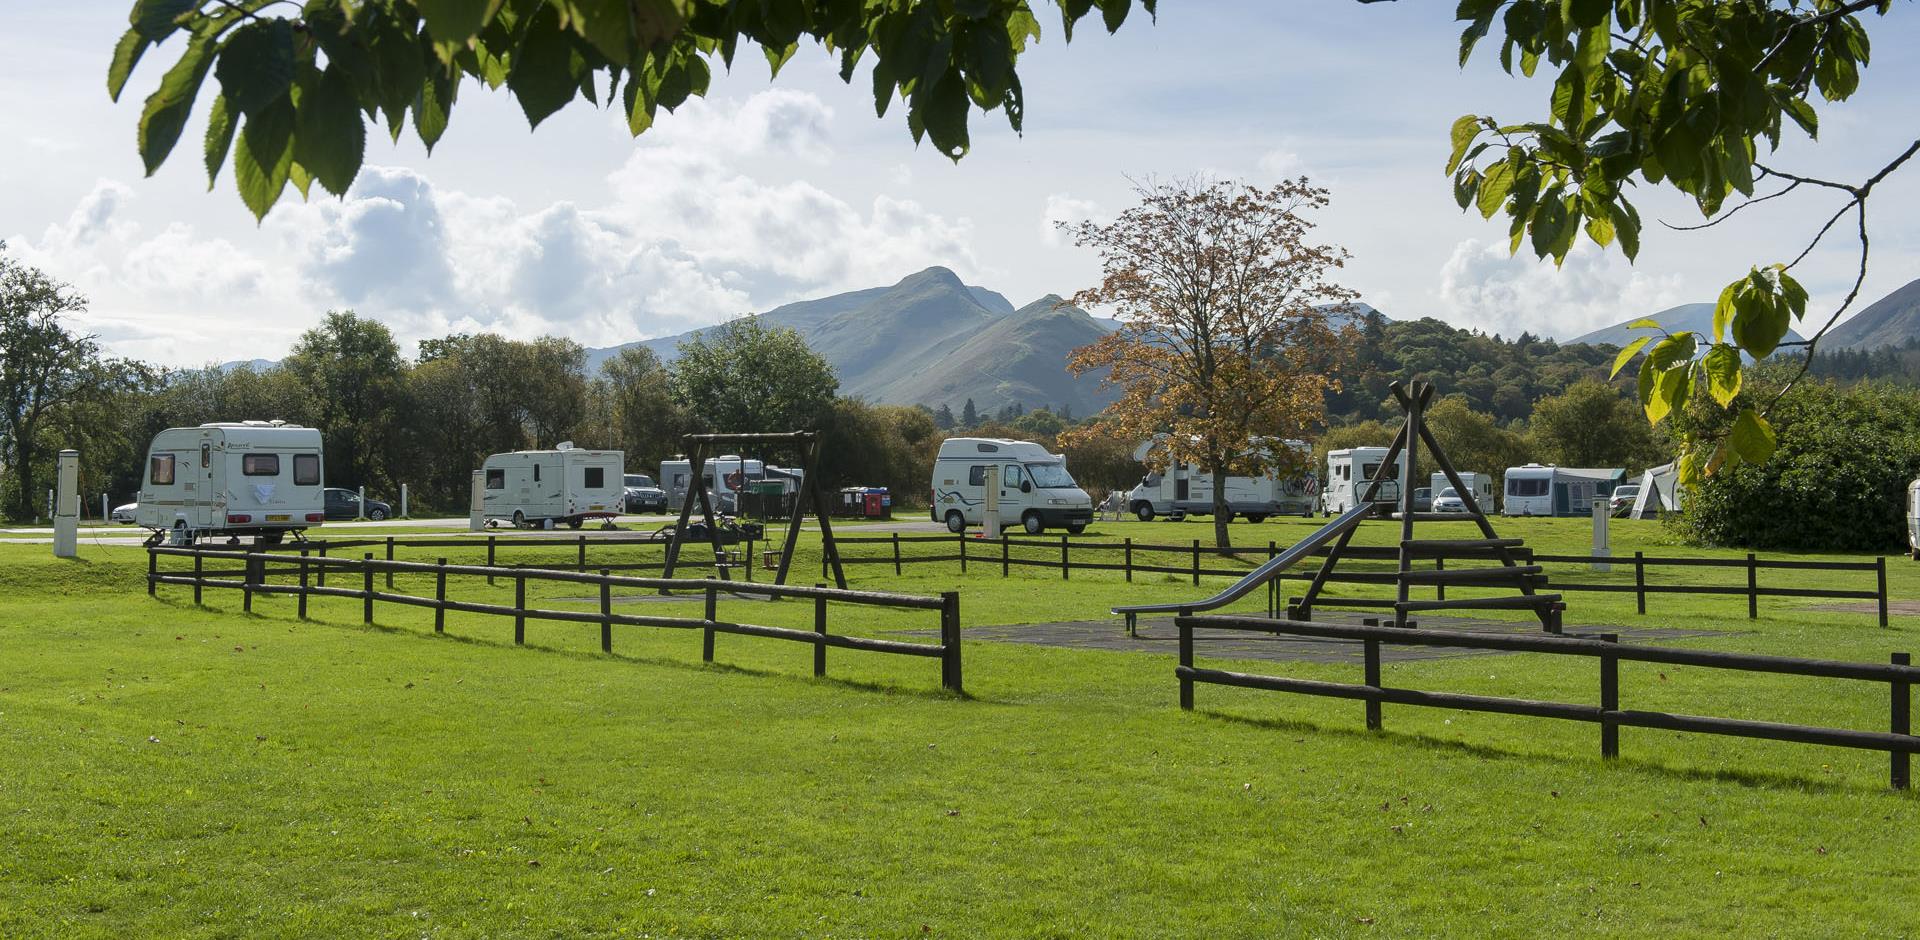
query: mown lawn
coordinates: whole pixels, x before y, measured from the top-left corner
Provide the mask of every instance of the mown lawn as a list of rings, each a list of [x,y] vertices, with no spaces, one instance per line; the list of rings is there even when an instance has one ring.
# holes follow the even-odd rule
[[[807,646],[722,635],[716,665],[701,666],[697,633],[617,626],[614,656],[600,654],[595,626],[533,622],[527,649],[511,646],[511,620],[456,614],[437,637],[428,612],[383,605],[366,628],[355,600],[315,600],[311,622],[295,619],[292,598],[259,598],[250,617],[230,591],[195,609],[185,587],[146,597],[139,549],[84,548],[82,561],[55,563],[43,544],[0,548],[0,936],[1137,936],[1681,934],[1908,935],[1920,928],[1911,900],[1920,800],[1886,790],[1885,754],[1624,729],[1622,760],[1602,762],[1593,725],[1387,706],[1385,733],[1363,731],[1359,704],[1201,686],[1198,712],[1177,710],[1171,656],[967,643],[966,698],[939,692],[936,662],[832,650],[827,680],[812,679]],[[1810,611],[1808,600],[1765,599],[1754,622],[1741,598],[1657,596],[1643,619],[1628,595],[1575,595],[1568,623],[1678,626],[1719,632],[1686,645],[1872,661],[1918,646],[1920,618]],[[1198,597],[1225,581],[1075,573],[974,566],[854,567],[855,585],[920,593],[960,590],[966,625],[1093,618],[1117,602]],[[1627,707],[1884,729],[1885,686],[1627,664],[1621,680]],[[1388,665],[1390,685],[1592,702],[1598,686],[1593,661],[1500,655]],[[834,607],[834,629],[876,635],[935,627],[933,614]],[[1502,522],[1544,552],[1585,547],[1585,520]],[[1201,523],[1099,524],[1094,533],[1179,544],[1211,531]],[[723,618],[808,625],[811,604],[723,601]],[[1614,551],[1679,553],[1654,525],[1617,526]],[[1353,666],[1229,662],[1246,670],[1355,681]],[[1235,534],[1285,544],[1310,530],[1304,519],[1235,527]],[[1872,585],[1872,575],[1773,572],[1762,583]],[[542,605],[589,610],[592,588],[532,588]],[[1899,557],[1888,563],[1894,598],[1920,598],[1917,567]],[[1695,569],[1659,576],[1743,584],[1744,572]],[[510,588],[455,582],[454,597],[510,598]],[[697,605],[641,601],[620,611],[697,614]],[[1386,545],[1395,533],[1371,525],[1362,540]],[[401,578],[402,589],[431,593],[429,580]],[[815,581],[817,554],[796,569]]]

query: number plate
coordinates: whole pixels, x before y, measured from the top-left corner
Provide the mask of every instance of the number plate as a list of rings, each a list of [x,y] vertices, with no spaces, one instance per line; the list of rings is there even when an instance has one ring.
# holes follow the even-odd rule
[[[284,514],[271,514],[265,517],[267,522],[286,522],[290,521],[290,515]]]
[[[604,505],[596,504],[589,507],[591,511],[600,511],[604,510]]]

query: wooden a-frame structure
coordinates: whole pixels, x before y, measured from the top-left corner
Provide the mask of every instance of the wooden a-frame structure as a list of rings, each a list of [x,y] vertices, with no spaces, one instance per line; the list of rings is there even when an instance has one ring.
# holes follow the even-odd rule
[[[822,547],[839,589],[848,585],[831,528],[829,506],[817,480],[821,440],[818,431],[772,433],[718,433],[686,435],[690,477],[687,491],[667,549],[662,578],[672,578],[696,501],[705,522],[716,560],[723,556],[721,537],[703,467],[715,449],[730,445],[754,445],[778,447],[796,453],[802,477],[800,493],[795,498],[774,584],[785,584],[801,530],[804,513],[810,506],[819,522],[823,541]],[[729,579],[728,567],[721,565],[715,567],[719,579]]]
[[[1535,592],[1547,582],[1540,565],[1519,565],[1515,555],[1524,540],[1501,538],[1426,424],[1423,415],[1435,391],[1432,383],[1416,380],[1409,384],[1393,383],[1390,390],[1407,414],[1380,467],[1393,467],[1404,453],[1399,482],[1399,508],[1391,517],[1400,522],[1396,597],[1391,601],[1350,598],[1329,601],[1339,605],[1392,607],[1394,626],[1408,627],[1410,613],[1462,609],[1531,609],[1548,632],[1560,633],[1564,603],[1560,595]],[[1466,511],[1458,513],[1415,512],[1414,495],[1419,450],[1423,441],[1429,455],[1462,500]],[[1310,621],[1314,604],[1346,552],[1355,528],[1349,528],[1341,534],[1302,597],[1290,599],[1288,619]],[[1410,589],[1414,586],[1514,587],[1521,593],[1509,596],[1413,600]],[[1478,539],[1415,539],[1415,522],[1474,521],[1483,536]],[[1414,559],[1481,558],[1499,562],[1493,567],[1413,569]],[[1387,475],[1376,474],[1360,498],[1361,504],[1373,503]]]

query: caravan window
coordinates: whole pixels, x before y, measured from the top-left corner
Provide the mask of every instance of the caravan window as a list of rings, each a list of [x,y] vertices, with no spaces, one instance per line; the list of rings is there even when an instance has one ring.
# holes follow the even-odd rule
[[[1378,474],[1381,464],[1377,462],[1373,463],[1365,464],[1362,469],[1363,479],[1371,480]]]
[[[533,471],[533,481],[537,483],[541,481],[540,466],[538,463],[534,463],[532,467]]]
[[[503,468],[494,468],[485,470],[485,488],[491,490],[505,489],[505,476]]]
[[[278,476],[280,472],[279,454],[249,454],[243,455],[242,470],[243,474],[247,476]]]
[[[320,459],[318,454],[301,454],[293,456],[294,485],[318,485],[321,481]]]
[[[584,486],[588,488],[600,488],[604,486],[604,468],[600,467],[585,467]]]
[[[985,486],[986,484],[988,467],[983,465],[972,465],[969,470],[969,484],[973,486]]]
[[[151,456],[149,477],[149,482],[154,485],[172,485],[175,481],[175,456],[171,454],[156,454]]]
[[[1507,480],[1507,491],[1509,496],[1530,497],[1539,497],[1548,495],[1549,481],[1544,478],[1511,479]]]

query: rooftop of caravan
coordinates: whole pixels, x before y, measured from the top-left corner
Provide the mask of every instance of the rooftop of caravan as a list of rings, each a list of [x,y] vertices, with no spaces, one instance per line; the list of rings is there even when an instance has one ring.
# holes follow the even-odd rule
[[[165,429],[161,434],[185,434],[200,439],[212,437],[236,443],[256,442],[306,446],[312,446],[320,439],[320,432],[314,428],[281,422],[255,421],[238,422],[209,422],[196,426]],[[209,435],[204,432],[219,432],[218,435]]]
[[[1006,439],[982,438],[948,438],[942,442],[938,455],[939,459],[968,459],[986,456],[1036,462],[1065,462],[1063,457],[1046,451],[1042,446],[1034,442]]]
[[[1508,468],[1507,475],[1512,476],[1550,473],[1554,475],[1573,478],[1599,480],[1623,480],[1626,476],[1625,468],[1576,468],[1531,463],[1518,467]]]

